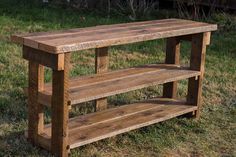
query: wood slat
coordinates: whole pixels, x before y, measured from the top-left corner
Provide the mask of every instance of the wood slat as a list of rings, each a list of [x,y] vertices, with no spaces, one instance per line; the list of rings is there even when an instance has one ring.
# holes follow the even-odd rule
[[[158,98],[150,100],[133,104],[121,106],[119,107],[97,112],[73,118],[69,120],[69,139],[70,149],[74,148],[100,140],[106,138],[132,130],[136,129],[156,123],[175,117],[191,112],[195,111],[197,108],[197,106],[192,106],[183,101],[179,100],[164,98]],[[44,130],[46,131],[40,135],[45,138],[44,143],[45,147],[45,141],[49,140],[51,136],[51,125],[47,125]]]
[[[69,94],[70,104],[72,105],[88,101],[106,97],[114,95],[143,88],[150,86],[189,78],[199,76],[200,72],[198,71],[189,70],[188,68],[179,67],[175,65],[161,64],[155,64],[151,65],[144,66],[113,72],[109,72],[104,74],[100,74],[78,79],[71,79],[69,86]],[[51,87],[48,83],[44,90],[40,92],[38,99],[39,102],[48,106],[50,106],[51,102]]]
[[[50,39],[61,37],[68,36],[80,33],[92,32],[106,30],[114,30],[122,28],[124,29],[128,27],[131,27],[139,25],[147,25],[151,24],[156,23],[156,24],[161,23],[175,22],[177,20],[175,19],[165,19],[163,20],[146,21],[140,22],[124,23],[112,25],[103,25],[91,27],[81,28],[77,28],[73,29],[56,31],[52,32],[38,32],[27,34],[12,35],[11,38],[12,41],[20,44],[24,44],[24,41],[29,39],[33,40],[37,40]]]
[[[27,33],[15,35],[12,35],[12,37],[17,37],[21,39],[28,37],[27,38],[35,39],[40,38],[55,37],[65,35],[72,35],[75,33],[84,32],[88,32],[98,30],[111,29],[120,28],[124,27],[123,28],[135,26],[138,24],[144,25],[147,24],[154,23],[152,22],[160,23],[174,21],[178,20],[176,19],[172,18],[170,19],[157,20],[149,21],[135,22],[127,23],[113,24],[105,25],[101,25],[89,27],[83,28],[76,28],[67,30],[63,30],[48,32],[41,32]],[[17,40],[16,42],[18,42]]]
[[[98,30],[90,31],[85,31],[77,33],[71,34],[70,36],[66,35],[60,35],[62,36],[47,38],[49,37],[41,38],[36,38],[39,43],[40,42],[47,42],[49,41],[53,43],[59,43],[61,44],[70,43],[73,41],[82,41],[84,42],[102,38],[105,39],[105,37],[119,37],[122,33],[122,35],[126,34],[128,35],[132,33],[133,34],[134,34],[141,31],[140,30],[144,32],[151,29],[160,30],[168,28],[175,28],[177,24],[179,26],[180,26],[192,24],[196,24],[196,23],[192,21],[182,20],[181,21],[161,22],[152,22],[148,24],[139,24],[127,27],[119,28],[114,28]],[[31,41],[35,40],[35,38],[32,39],[31,38],[26,38],[25,42],[27,39],[31,39],[31,40],[28,41]],[[64,40],[62,41],[63,38],[69,39],[68,40]]]
[[[116,35],[111,36],[109,35],[98,36],[89,40],[84,41],[81,39],[73,41],[65,40],[63,39],[57,42],[51,41],[50,44],[47,42],[40,42],[38,46],[38,48],[48,52],[65,53],[63,52],[82,50],[86,49],[103,47],[110,46],[125,44],[138,42],[157,39],[169,37],[185,35],[198,33],[201,32],[210,31],[214,29],[211,25],[198,23],[196,24],[187,25],[189,27],[184,27],[185,25],[181,24],[181,26],[175,25],[174,24],[174,28],[168,27],[161,30],[157,29],[159,28],[154,29],[150,29],[138,30],[135,32],[119,33]]]
[[[164,20],[158,21],[160,20],[142,22],[134,23],[129,23],[125,25],[117,26],[117,24],[113,25],[109,25],[109,27],[105,26],[100,26],[95,27],[85,28],[80,29],[80,31],[73,31],[73,33],[69,33],[56,35],[40,37],[35,36],[31,37],[26,37],[26,39],[28,39],[40,41],[47,41],[57,39],[61,39],[67,37],[68,37],[69,34],[71,39],[76,38],[79,36],[85,37],[97,35],[108,34],[110,35],[114,33],[125,32],[129,31],[133,31],[147,28],[155,26],[156,27],[165,27],[168,23],[168,25],[172,24],[173,25],[178,24],[181,22],[192,23],[192,21],[183,20],[181,21],[169,19],[170,20]]]
[[[63,31],[46,33],[38,33],[26,35],[18,35],[12,36],[12,40],[19,43],[38,49],[51,53],[62,53],[80,50],[92,48],[96,48],[109,46],[123,44],[131,43],[168,37],[179,36],[197,33],[213,31],[217,29],[216,25],[186,20],[174,19],[168,19],[164,20],[160,20],[140,22],[113,25],[92,27],[88,28],[75,29]]]

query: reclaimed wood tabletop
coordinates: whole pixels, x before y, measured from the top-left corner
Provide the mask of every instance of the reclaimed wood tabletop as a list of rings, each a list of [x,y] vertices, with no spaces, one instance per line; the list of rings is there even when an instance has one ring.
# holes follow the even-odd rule
[[[37,49],[51,53],[55,53],[55,54],[81,50],[93,48],[97,48],[115,45],[125,44],[137,42],[157,39],[178,36],[180,36],[198,33],[214,31],[217,29],[217,25],[193,21],[189,20],[177,19],[166,19],[160,20],[138,22],[126,23],[111,25],[105,25],[83,28],[78,28],[74,29],[57,31],[53,32],[45,32],[33,33],[21,35],[12,35],[12,41],[18,43]]]

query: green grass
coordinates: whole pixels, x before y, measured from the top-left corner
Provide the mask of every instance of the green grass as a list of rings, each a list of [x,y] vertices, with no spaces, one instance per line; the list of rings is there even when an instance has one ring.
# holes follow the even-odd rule
[[[203,104],[201,120],[197,121],[193,119],[177,118],[164,122],[110,138],[72,150],[71,156],[236,156],[236,66],[236,34],[235,30],[222,30],[213,34],[211,46],[208,47],[206,59],[206,70],[203,88]],[[23,93],[23,87],[27,86],[27,62],[21,58],[21,47],[10,42],[10,35],[14,33],[27,32],[45,31],[88,26],[126,22],[129,21],[128,18],[120,17],[108,17],[87,12],[80,12],[67,9],[63,10],[62,9],[35,7],[18,2],[2,0],[0,3],[0,156],[49,156],[48,152],[33,146],[25,140],[23,133],[27,126],[27,109],[26,98]],[[164,60],[165,40],[160,40],[130,45],[112,47],[110,51],[110,69],[119,69],[143,64],[160,62]],[[110,106],[116,106],[160,95],[161,93],[161,86],[157,86],[135,91],[110,97],[109,102]],[[72,76],[90,74],[94,72],[94,56],[93,49],[79,53],[75,53],[72,58],[73,68],[71,72]],[[182,43],[181,62],[184,64],[188,63],[190,45],[187,43]],[[88,107],[74,108],[71,115],[75,115],[93,111],[93,103],[87,103]],[[178,96],[182,97],[186,95],[186,81],[180,81],[179,90]],[[48,68],[46,71],[46,81],[51,81],[51,72]],[[46,110],[46,121],[50,122],[50,112]],[[221,18],[216,18],[216,22]],[[235,20],[234,16],[231,20]]]

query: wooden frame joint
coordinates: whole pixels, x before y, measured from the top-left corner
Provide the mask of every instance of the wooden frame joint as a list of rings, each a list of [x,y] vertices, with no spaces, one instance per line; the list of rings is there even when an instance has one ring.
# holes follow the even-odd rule
[[[177,37],[180,39],[178,40],[181,40],[191,42],[192,42],[192,39],[195,34],[190,34],[192,35],[186,35]],[[210,45],[211,37],[211,32],[206,32],[202,34],[205,34],[206,38],[205,42],[206,46]]]
[[[64,62],[65,54],[61,53],[62,54],[55,54],[46,52],[36,49],[27,46],[23,46],[23,58],[27,60],[32,61],[37,63],[48,67],[53,69],[54,70],[59,70],[57,71],[64,70]]]

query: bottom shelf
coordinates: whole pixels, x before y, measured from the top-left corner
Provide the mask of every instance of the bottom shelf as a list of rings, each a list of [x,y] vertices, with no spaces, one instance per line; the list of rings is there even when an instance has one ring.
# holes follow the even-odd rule
[[[166,120],[175,117],[197,110],[197,106],[193,106],[189,105],[184,101],[177,100],[164,98],[158,98],[156,99],[148,100],[144,102],[141,102],[110,109],[81,116],[73,118],[69,120],[69,141],[70,149],[74,148],[97,141],[103,139],[119,134],[132,130],[146,126]],[[41,146],[45,148],[50,150],[51,125],[46,125],[43,134],[39,135],[41,140],[39,140]]]

